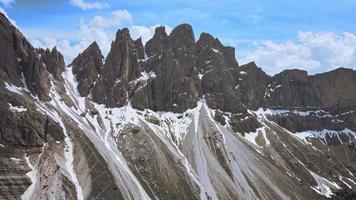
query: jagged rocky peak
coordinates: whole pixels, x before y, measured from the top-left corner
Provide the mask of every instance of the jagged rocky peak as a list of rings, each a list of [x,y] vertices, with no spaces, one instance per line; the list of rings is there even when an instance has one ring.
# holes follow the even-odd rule
[[[155,55],[159,55],[165,52],[169,49],[170,49],[169,40],[169,39],[164,26],[160,26],[155,28],[155,32],[153,38],[152,38],[146,43],[145,48],[146,55],[149,57]]]
[[[268,84],[270,80],[270,76],[267,75],[262,69],[257,66],[255,62],[250,62],[239,67],[235,68],[235,72],[234,75],[238,83],[235,87],[240,89],[242,95],[241,96],[242,101],[247,107],[256,109],[264,105],[264,99],[266,95],[266,89]]]
[[[174,28],[170,34],[169,37],[172,48],[174,52],[175,53],[179,51],[185,51],[183,52],[193,53],[192,50],[194,49],[195,41],[195,37],[193,32],[193,28],[188,24],[181,24]]]
[[[235,50],[235,48],[230,46],[227,46],[223,48],[223,52],[225,59],[225,63],[226,63],[228,67],[238,67],[239,65],[236,59]]]
[[[103,65],[103,56],[96,42],[94,41],[91,45],[75,58],[70,66],[74,67],[73,68],[72,70],[78,82],[78,90],[81,96],[87,96],[92,88],[96,80],[101,72]]]
[[[38,52],[40,56],[40,60],[45,64],[46,68],[46,70],[52,74],[55,79],[61,79],[62,77],[62,73],[65,69],[65,64],[63,56],[57,49],[55,46],[52,50],[50,50],[47,48],[46,50],[42,49],[38,49]]]
[[[128,100],[127,86],[128,82],[132,81],[140,76],[140,72],[138,60],[139,57],[138,52],[134,43],[127,28],[125,28],[117,31],[116,38],[112,44],[111,49],[106,59],[101,71],[101,75],[94,86],[92,92],[92,96],[95,101],[100,103],[104,103],[108,106],[122,106],[126,104]]]
[[[138,77],[139,75],[138,61],[138,57],[134,43],[127,28],[123,28],[125,29],[118,30],[115,41],[112,46],[110,51],[105,61],[105,64],[103,68],[103,75],[109,75],[109,81],[116,80],[117,77],[121,79],[125,79],[126,81],[130,81]]]
[[[211,34],[203,32],[204,33],[201,33],[199,38],[197,42],[196,41],[196,46],[197,50],[205,49],[209,48],[213,48],[217,50],[221,50],[223,49],[223,45],[221,43],[218,38],[214,38]]]
[[[78,56],[64,73],[60,81],[54,80],[48,95],[55,98],[46,103],[27,92],[26,85],[39,88],[41,81],[49,80],[45,59],[41,60],[40,55],[4,17],[0,15],[0,48],[8,51],[0,51],[0,180],[0,199],[192,199],[327,199],[338,193],[340,189],[355,189],[356,155],[355,141],[356,133],[355,93],[356,75],[354,70],[338,69],[327,73],[309,76],[303,71],[289,70],[271,78],[253,63],[232,67],[226,57],[232,54],[232,49],[218,46],[220,42],[212,37],[200,41],[200,53],[196,54],[197,44],[187,41],[178,42],[181,36],[191,38],[192,34],[187,25],[180,26],[168,38],[165,49],[159,54],[142,60],[143,42],[132,40],[127,29],[120,30],[104,65],[98,44],[94,43]],[[312,88],[320,101],[317,108],[328,105],[344,108],[346,112],[335,115],[327,111],[315,110],[307,106],[296,109],[287,106],[304,105],[309,94],[306,88]],[[79,98],[74,88],[77,84],[72,79],[72,70],[77,78],[82,95],[88,98]],[[247,112],[243,109],[266,105],[269,110],[251,109]],[[270,109],[285,104],[286,109]],[[100,99],[106,106],[97,104]],[[204,68],[197,67],[204,62]],[[189,54],[188,48],[195,50]],[[48,58],[52,58],[48,49]],[[133,106],[127,105],[130,100]]]
[[[91,90],[90,87],[86,87],[86,91],[92,90],[92,96],[95,101],[99,103],[104,103],[108,106],[123,106],[130,100],[134,107],[142,109],[147,108],[154,110],[171,111],[182,112],[189,108],[195,107],[198,99],[206,96],[208,104],[213,107],[224,110],[237,112],[243,110],[240,101],[240,97],[239,90],[235,90],[236,82],[234,75],[234,67],[238,66],[235,58],[234,49],[231,47],[224,47],[219,40],[204,32],[196,44],[193,30],[191,26],[187,24],[182,24],[173,29],[170,35],[167,34],[164,26],[156,27],[154,36],[148,41],[144,48],[140,38],[135,41],[131,39],[128,29],[123,29],[118,31],[114,42],[102,68],[100,75]],[[148,58],[143,60],[145,52]],[[88,95],[88,92],[82,92],[82,95]],[[78,87],[81,87],[80,80]]]
[[[48,77],[48,73],[46,69],[45,65],[40,59],[40,57],[36,51],[17,28],[11,24],[9,20],[0,12],[0,49],[6,49],[6,51],[0,51],[0,66],[2,71],[1,76],[2,79],[11,84],[22,87],[26,86],[30,91],[33,95],[37,95],[41,100],[50,100],[50,97],[48,95],[50,84]]]
[[[134,43],[137,53],[138,59],[143,59],[145,58],[145,54],[144,47],[142,42],[142,38],[140,37],[134,41]]]

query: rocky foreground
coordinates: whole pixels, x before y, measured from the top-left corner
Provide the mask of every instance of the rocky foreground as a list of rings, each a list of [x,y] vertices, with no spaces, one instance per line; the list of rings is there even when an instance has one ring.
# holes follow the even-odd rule
[[[157,27],[153,38],[143,45],[141,39],[133,40],[127,28],[119,30],[106,59],[102,55],[99,47],[95,42],[75,58],[69,66],[65,66],[62,55],[57,49],[47,50],[34,48],[19,31],[4,15],[0,14],[0,199],[196,199],[352,199],[356,188],[356,71],[343,68],[321,74],[310,76],[303,70],[287,70],[271,77],[265,73],[253,63],[239,65],[236,60],[234,48],[223,46],[219,40],[207,33],[202,33],[197,41],[189,24],[178,25],[168,36],[164,27]]]

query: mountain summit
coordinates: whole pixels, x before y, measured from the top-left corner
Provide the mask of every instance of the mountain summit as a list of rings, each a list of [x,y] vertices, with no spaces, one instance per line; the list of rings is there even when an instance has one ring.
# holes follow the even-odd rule
[[[69,66],[65,66],[62,54],[55,47],[51,50],[35,49],[4,15],[0,14],[0,159],[0,199],[190,199],[322,199],[347,197],[352,198],[356,189],[356,111],[356,71],[343,68],[311,76],[301,70],[286,70],[274,76],[269,76],[253,62],[240,66],[236,60],[234,48],[223,45],[219,40],[208,33],[202,33],[196,41],[192,27],[188,24],[180,24],[168,35],[164,27],[157,27],[154,36],[144,46],[141,39],[133,40],[127,28],[118,30],[109,54],[104,58],[97,43],[93,43],[75,58]]]

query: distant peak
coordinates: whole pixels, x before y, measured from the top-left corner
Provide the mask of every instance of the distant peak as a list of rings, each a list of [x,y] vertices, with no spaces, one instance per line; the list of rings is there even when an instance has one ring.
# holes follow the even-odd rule
[[[153,37],[166,36],[167,36],[166,29],[165,31],[165,26],[159,26],[155,28],[155,33]]]

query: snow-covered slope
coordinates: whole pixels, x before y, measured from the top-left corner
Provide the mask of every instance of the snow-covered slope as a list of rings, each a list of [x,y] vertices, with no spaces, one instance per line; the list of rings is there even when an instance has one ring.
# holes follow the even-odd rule
[[[49,165],[58,165],[63,176],[75,192],[72,198],[81,199],[99,198],[122,199],[316,199],[324,197],[330,198],[336,190],[345,187],[355,187],[356,178],[350,173],[353,169],[338,161],[334,166],[324,165],[332,159],[342,160],[338,157],[330,158],[329,152],[332,148],[325,141],[325,134],[347,134],[351,142],[356,134],[350,130],[336,131],[306,132],[294,134],[268,119],[269,115],[286,113],[286,111],[250,111],[250,117],[257,119],[262,126],[254,132],[243,134],[233,131],[229,125],[222,125],[214,119],[216,110],[210,109],[203,98],[199,101],[197,107],[188,110],[183,113],[157,112],[150,110],[135,110],[130,104],[119,108],[108,108],[78,95],[76,81],[69,66],[63,74],[64,81],[53,81],[50,93],[52,101],[45,103],[19,89],[18,93],[32,99],[39,111],[55,120],[63,128],[64,140],[46,144],[39,154],[27,154],[24,158],[31,170],[27,174],[33,183],[22,195],[22,199],[55,198],[61,195],[62,190],[50,191],[53,185],[64,181],[51,182],[41,173],[49,162],[43,161],[43,154],[54,154],[54,161]],[[100,172],[93,170],[91,159],[94,155],[101,163],[99,169],[108,174],[109,181],[101,179]],[[109,187],[115,188],[116,195],[106,193]],[[104,184],[99,191],[96,182]],[[318,146],[317,142],[313,141],[320,139],[322,145]],[[88,150],[95,153],[88,154]]]
[[[169,36],[163,27],[157,27],[154,36],[144,47],[141,40],[132,41],[128,29],[119,30],[111,50],[104,62],[98,45],[94,42],[66,68],[63,58],[56,48],[52,50],[34,49],[17,29],[0,13],[0,49],[7,49],[0,53],[0,199],[120,199],[129,200],[160,199],[164,200],[179,199],[225,200],[230,199],[324,199],[347,195],[356,190],[356,151],[355,144],[356,116],[354,112],[356,96],[352,93],[342,92],[340,87],[354,92],[356,72],[352,70],[340,69],[327,74],[310,77],[305,72],[298,70],[289,70],[273,77],[267,75],[253,63],[240,67],[236,61],[233,48],[223,46],[220,41],[204,32],[196,42],[191,25],[185,24],[176,27]],[[331,96],[324,88],[332,88]]]

